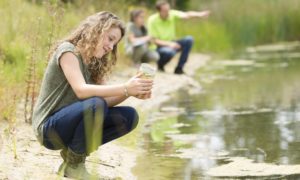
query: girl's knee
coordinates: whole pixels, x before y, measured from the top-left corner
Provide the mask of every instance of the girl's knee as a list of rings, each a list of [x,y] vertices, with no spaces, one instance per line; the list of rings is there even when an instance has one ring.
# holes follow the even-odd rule
[[[102,109],[100,110],[104,112],[104,113],[106,112],[108,107],[107,103],[104,98],[100,97],[92,97],[86,100],[88,101],[86,102],[88,106],[92,106],[94,110],[97,110]]]
[[[138,124],[139,118],[137,111],[134,109],[132,110],[134,110],[133,115],[132,123],[131,130],[132,130],[136,128]]]
[[[94,103],[96,106],[105,107],[107,107],[107,103],[105,99],[101,97],[93,97]]]
[[[129,131],[130,131],[136,128],[137,125],[139,120],[139,116],[135,108],[131,107],[126,107],[126,113],[128,125],[129,127],[128,126]]]

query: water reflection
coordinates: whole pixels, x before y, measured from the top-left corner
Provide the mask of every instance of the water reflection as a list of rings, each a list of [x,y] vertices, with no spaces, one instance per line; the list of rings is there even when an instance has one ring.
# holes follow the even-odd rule
[[[157,121],[149,126],[150,132],[144,134],[142,146],[145,150],[145,154],[137,159],[137,167],[133,170],[140,179],[200,179],[205,177],[205,172],[210,168],[222,164],[227,163],[228,157],[237,156],[246,157],[255,161],[280,164],[300,164],[300,95],[299,91],[300,87],[299,77],[300,73],[300,61],[296,60],[282,62],[278,60],[270,60],[261,62],[255,62],[247,65],[231,66],[214,63],[199,72],[198,79],[204,87],[204,93],[196,95],[188,95],[186,90],[179,91],[172,100],[162,105],[184,108],[184,113]]]

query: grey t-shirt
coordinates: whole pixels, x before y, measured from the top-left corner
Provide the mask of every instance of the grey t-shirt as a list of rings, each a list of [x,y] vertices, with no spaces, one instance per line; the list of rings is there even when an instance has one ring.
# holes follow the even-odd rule
[[[76,55],[80,65],[80,68],[85,80],[87,84],[92,84],[91,75],[87,67],[83,62],[81,56],[75,53],[75,46],[69,42],[62,42],[53,54],[49,62],[44,75],[41,86],[40,92],[33,110],[32,124],[35,134],[38,140],[42,145],[43,139],[43,125],[49,115],[53,113],[63,107],[71,104],[79,100],[75,94],[73,90],[67,80],[60,65],[59,60],[63,53],[67,52],[71,52]]]
[[[132,54],[133,49],[134,47],[142,45],[146,43],[146,42],[141,41],[139,42],[135,42],[137,43],[133,44],[129,41],[128,34],[133,33],[135,37],[139,37],[146,36],[147,34],[147,32],[143,32],[142,28],[137,27],[134,23],[130,22],[127,25],[127,31],[126,29],[127,35],[125,38],[125,48],[126,54]]]

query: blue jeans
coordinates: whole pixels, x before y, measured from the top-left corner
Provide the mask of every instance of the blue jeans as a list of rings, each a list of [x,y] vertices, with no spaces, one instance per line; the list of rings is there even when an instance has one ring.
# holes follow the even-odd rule
[[[160,67],[164,67],[175,55],[178,51],[181,51],[181,53],[178,64],[176,68],[183,68],[184,64],[187,62],[188,56],[192,47],[193,43],[193,37],[189,36],[187,36],[182,39],[181,39],[174,41],[178,43],[181,45],[181,49],[177,50],[174,49],[166,46],[160,46],[157,48],[157,52],[160,54],[160,58],[158,62],[158,66]]]
[[[89,154],[93,151],[97,150],[99,146],[122,136],[133,130],[137,126],[138,120],[138,114],[134,108],[125,106],[113,107],[108,107],[105,100],[99,97],[94,97],[76,102],[60,109],[49,116],[43,126],[43,144],[46,148],[54,150],[71,148],[75,153],[81,154],[84,153]]]

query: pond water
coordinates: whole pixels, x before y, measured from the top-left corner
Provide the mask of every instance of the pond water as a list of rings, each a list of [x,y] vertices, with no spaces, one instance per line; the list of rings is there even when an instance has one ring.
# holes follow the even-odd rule
[[[190,95],[188,89],[182,89],[174,94],[171,100],[163,104],[159,111],[150,113],[149,118],[152,123],[147,124],[141,139],[140,147],[144,150],[142,155],[138,157],[136,165],[133,169],[134,174],[140,179],[146,180],[151,179],[155,180],[160,179],[164,180],[171,179],[211,179],[206,173],[210,168],[227,163],[228,157],[245,157],[254,161],[279,164],[300,164],[300,63],[300,59],[280,59],[256,60],[212,61],[205,67],[199,70],[196,77],[203,87],[202,92]]]

